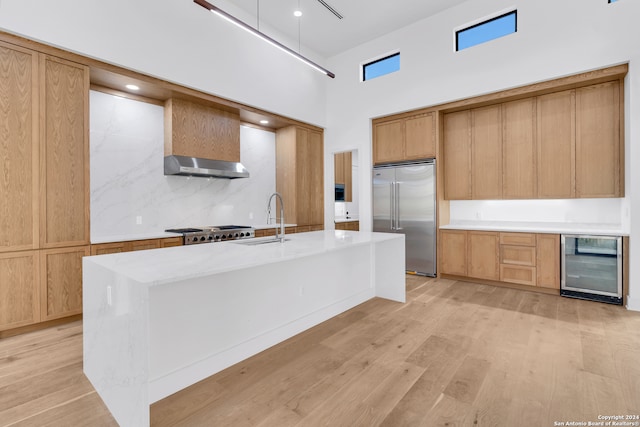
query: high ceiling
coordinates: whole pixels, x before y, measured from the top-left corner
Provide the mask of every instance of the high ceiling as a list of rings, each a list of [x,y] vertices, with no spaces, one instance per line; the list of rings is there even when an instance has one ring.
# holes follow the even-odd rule
[[[224,10],[226,6],[233,5],[225,11],[232,13],[233,6],[238,7],[253,17],[253,20],[245,23],[255,27],[259,10],[259,23],[274,28],[292,39],[324,56],[329,57],[422,19],[459,4],[467,0],[402,0],[398,1],[380,0],[322,0],[342,15],[343,19],[338,18],[317,0],[219,0],[214,3]],[[298,19],[292,14],[299,7],[304,14]],[[289,47],[298,51],[298,45]]]

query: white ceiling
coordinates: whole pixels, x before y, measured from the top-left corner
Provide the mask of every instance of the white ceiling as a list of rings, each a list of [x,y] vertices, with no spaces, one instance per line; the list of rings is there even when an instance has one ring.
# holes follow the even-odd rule
[[[231,4],[245,11],[255,18],[259,9],[259,21],[261,25],[266,25],[274,28],[292,39],[326,57],[330,57],[370,40],[381,36],[459,4],[467,0],[402,0],[398,1],[380,0],[323,0],[345,17],[340,20],[317,0],[225,0],[215,2],[222,10],[227,5]],[[304,15],[300,18],[293,17],[293,13],[299,5]],[[258,20],[254,18],[253,22],[246,23],[255,27]],[[300,37],[298,37],[298,20],[300,24]],[[297,51],[299,46],[288,46]],[[303,48],[301,54],[305,53]]]

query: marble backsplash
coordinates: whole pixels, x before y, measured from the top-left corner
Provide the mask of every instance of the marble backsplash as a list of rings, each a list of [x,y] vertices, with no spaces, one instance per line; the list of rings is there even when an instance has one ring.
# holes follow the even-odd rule
[[[110,236],[151,233],[169,228],[208,225],[239,224],[245,225],[264,224],[266,220],[266,206],[269,195],[275,191],[275,134],[250,127],[241,126],[241,161],[250,173],[250,178],[243,179],[197,178],[177,176],[164,176],[163,169],[164,146],[163,107],[147,103],[125,99],[91,90],[90,99],[91,228],[92,240]]]

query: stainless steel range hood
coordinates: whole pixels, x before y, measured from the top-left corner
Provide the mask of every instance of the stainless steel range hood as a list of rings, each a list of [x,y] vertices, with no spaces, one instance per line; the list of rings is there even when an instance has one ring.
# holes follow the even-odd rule
[[[239,178],[247,178],[251,175],[242,164],[238,162],[232,162],[191,157],[174,155],[164,157],[164,175],[194,176],[199,177],[212,177],[232,179]]]

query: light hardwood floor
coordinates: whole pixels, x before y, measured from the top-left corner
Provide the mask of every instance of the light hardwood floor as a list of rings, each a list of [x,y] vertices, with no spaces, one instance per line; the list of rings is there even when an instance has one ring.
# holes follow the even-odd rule
[[[151,406],[152,426],[545,426],[553,426],[555,421],[598,421],[598,415],[640,415],[640,314],[613,306],[485,285],[407,276],[408,304],[401,304],[376,298]],[[112,426],[116,424],[82,372],[82,325],[77,322],[0,341],[0,426]]]

